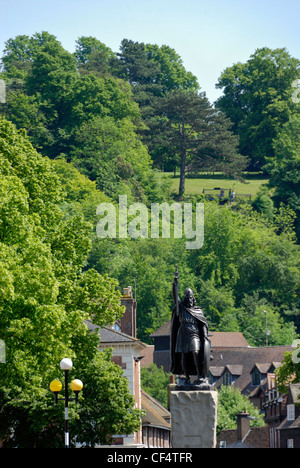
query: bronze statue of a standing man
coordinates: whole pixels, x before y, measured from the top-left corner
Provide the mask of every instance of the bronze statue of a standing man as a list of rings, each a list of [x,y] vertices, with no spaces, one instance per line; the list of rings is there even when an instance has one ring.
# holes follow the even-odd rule
[[[196,306],[196,302],[192,289],[186,289],[182,302],[178,295],[178,271],[176,266],[175,277],[173,283],[173,298],[175,305],[172,317],[171,334],[171,372],[176,375],[185,375],[185,381],[184,386],[188,387],[192,386],[203,389],[210,389],[211,387],[208,382],[208,376],[210,359],[211,345],[208,336],[208,325],[201,308]],[[192,385],[190,381],[190,376],[197,376],[197,380]]]

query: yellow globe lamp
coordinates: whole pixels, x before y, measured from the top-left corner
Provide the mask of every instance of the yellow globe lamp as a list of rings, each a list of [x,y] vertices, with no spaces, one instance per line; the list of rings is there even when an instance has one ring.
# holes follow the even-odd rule
[[[82,390],[83,386],[83,384],[81,380],[76,379],[71,382],[71,390],[75,392],[80,392]]]
[[[75,395],[75,402],[78,403],[79,393],[82,389],[83,388],[83,384],[81,380],[76,379],[72,381],[70,387],[71,385],[71,390],[74,391]]]
[[[50,389],[53,393],[57,393],[61,391],[62,389],[62,383],[58,380],[53,380],[50,384]]]

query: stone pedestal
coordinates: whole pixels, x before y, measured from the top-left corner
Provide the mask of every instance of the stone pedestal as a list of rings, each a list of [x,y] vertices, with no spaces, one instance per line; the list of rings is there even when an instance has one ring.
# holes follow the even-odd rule
[[[194,390],[190,391],[176,390],[176,385],[170,385],[169,392],[169,400],[172,423],[172,448],[216,448],[217,405],[218,397],[217,392],[212,390],[208,391],[204,391]]]

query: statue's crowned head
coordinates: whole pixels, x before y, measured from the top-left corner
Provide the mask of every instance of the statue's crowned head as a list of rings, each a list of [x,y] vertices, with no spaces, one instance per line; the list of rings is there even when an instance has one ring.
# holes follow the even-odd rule
[[[191,307],[195,306],[196,302],[193,291],[189,288],[185,290],[184,295],[184,303]]]

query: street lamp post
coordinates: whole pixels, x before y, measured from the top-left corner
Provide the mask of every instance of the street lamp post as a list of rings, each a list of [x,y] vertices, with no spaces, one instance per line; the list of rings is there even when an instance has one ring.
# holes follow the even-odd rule
[[[60,368],[64,371],[65,383],[65,398],[58,398],[58,393],[62,390],[62,386],[61,381],[55,380],[50,383],[50,389],[54,394],[55,405],[60,400],[65,400],[65,448],[69,448],[69,417],[68,413],[69,405],[68,406],[69,401],[74,400],[78,403],[78,393],[82,390],[83,386],[82,382],[78,379],[71,381],[71,388],[75,394],[75,398],[70,398],[68,390],[68,375],[73,366],[71,359],[65,358],[60,362]]]

